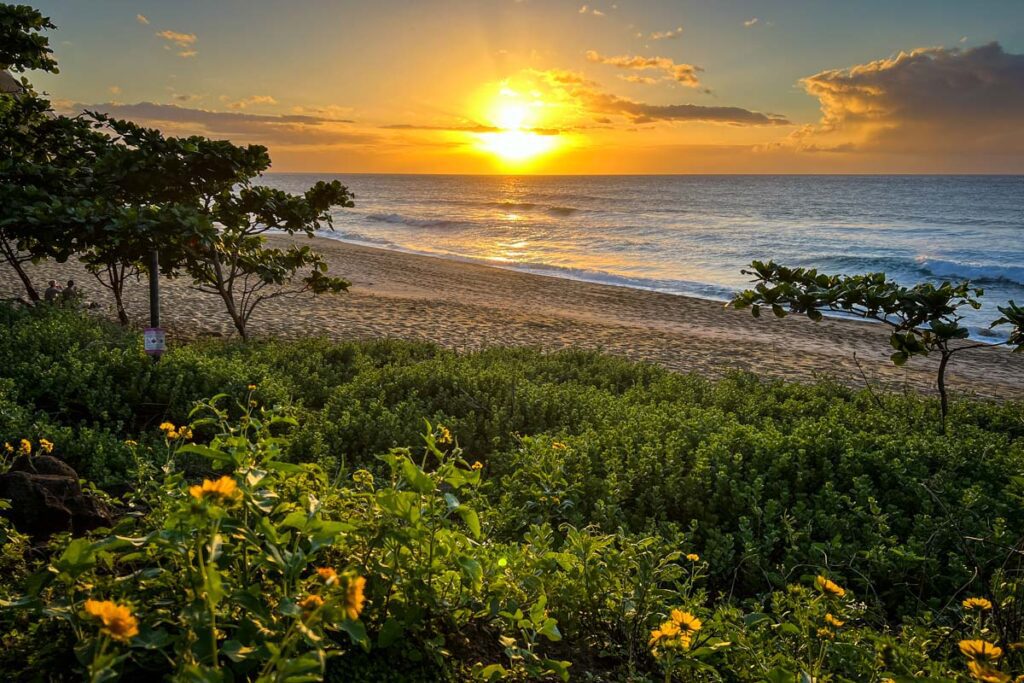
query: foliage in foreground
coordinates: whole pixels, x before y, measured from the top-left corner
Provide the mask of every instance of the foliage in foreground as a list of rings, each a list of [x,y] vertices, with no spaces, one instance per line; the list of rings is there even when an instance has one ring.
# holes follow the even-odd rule
[[[193,681],[319,681],[362,651],[428,662],[437,677],[483,680],[567,679],[577,656],[596,679],[741,681],[967,679],[1006,681],[1024,666],[1019,624],[1005,618],[1017,611],[1022,585],[1001,575],[989,598],[972,596],[955,608],[961,623],[944,625],[926,615],[890,630],[827,569],[805,568],[809,573],[784,589],[742,604],[711,597],[702,585],[707,563],[664,538],[599,533],[596,529],[534,524],[518,543],[498,543],[481,489],[483,463],[466,461],[447,426],[427,427],[421,449],[394,449],[380,456],[387,473],[379,478],[361,468],[343,480],[329,481],[317,467],[281,461],[294,420],[280,409],[263,409],[250,386],[239,401],[223,395],[197,407],[190,425],[161,424],[165,447],[146,458],[137,490],[124,498],[125,514],[113,529],[90,538],[58,538],[49,545],[50,558],[23,581],[5,606],[7,674],[24,671],[30,641],[46,632],[50,647],[31,661],[32,675],[59,678],[83,672],[92,682],[155,675]],[[188,484],[179,465],[189,456],[202,458],[211,470],[202,483]],[[32,457],[31,448],[22,448],[10,457]]]
[[[495,350],[465,356],[406,342],[211,344],[176,349],[155,365],[143,355],[138,337],[68,311],[0,311],[0,442],[43,444],[113,495],[123,514],[112,531],[74,542],[62,537],[28,555],[25,538],[6,531],[2,590],[22,608],[4,610],[3,671],[60,672],[75,652],[82,671],[92,664],[105,621],[125,606],[140,632],[123,643],[107,632],[102,662],[128,679],[176,671],[280,679],[283,658],[337,680],[411,680],[546,676],[607,680],[791,680],[802,674],[822,680],[876,680],[916,676],[949,681],[969,676],[968,661],[991,680],[1020,671],[1021,599],[1018,575],[1023,416],[1019,404],[954,400],[946,435],[936,427],[937,402],[911,395],[872,397],[831,384],[794,385],[738,376],[714,383],[594,354]],[[366,604],[355,620],[340,615],[308,625],[294,605],[325,588],[316,569],[336,570],[339,606],[353,580],[364,578]],[[1000,648],[999,658],[967,660],[959,644],[976,639]],[[191,416],[195,402],[221,391],[229,395]],[[819,574],[843,589],[831,593]],[[291,654],[268,664],[282,646]],[[439,427],[423,432],[423,417]]]

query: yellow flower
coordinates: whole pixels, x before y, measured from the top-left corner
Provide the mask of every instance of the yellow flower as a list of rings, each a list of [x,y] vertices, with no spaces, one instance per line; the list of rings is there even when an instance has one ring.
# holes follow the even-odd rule
[[[216,481],[210,480],[206,480],[200,485],[194,485],[189,488],[189,492],[192,497],[199,500],[210,499],[232,500],[240,496],[240,491],[238,491],[236,481],[231,476],[223,476]]]
[[[824,592],[835,597],[844,597],[846,590],[834,582],[823,576],[820,575],[816,577],[815,582],[818,588]]]
[[[255,400],[250,400],[249,402],[249,406],[250,408],[254,408],[258,406],[258,402]]]
[[[311,594],[298,603],[298,604],[302,609],[308,612],[311,612],[323,606],[324,600],[319,595]]]
[[[332,585],[338,581],[338,576],[336,571],[332,568],[326,567],[317,568],[317,573],[322,580],[328,585]]]
[[[84,610],[91,616],[99,619],[102,623],[101,631],[112,638],[122,642],[127,642],[139,633],[137,621],[127,606],[119,605],[111,601],[100,601],[89,599],[84,602]]]
[[[977,597],[971,597],[963,601],[962,604],[965,610],[972,611],[976,610],[979,611],[986,611],[992,609],[992,604],[988,599]]]
[[[967,663],[968,669],[974,679],[988,683],[1008,683],[1010,676],[986,664],[973,660]]]
[[[680,631],[679,624],[671,620],[661,623],[660,630],[664,637],[670,638],[679,635]]]
[[[19,453],[26,456],[31,454],[32,450],[32,445],[30,441],[26,439],[21,439],[19,446]]]
[[[483,468],[483,464],[479,461],[475,461],[471,466],[473,470],[480,470]]]
[[[845,625],[845,621],[839,619],[830,613],[827,613],[824,618],[825,622],[831,626],[839,628]]]
[[[366,580],[364,577],[358,576],[349,580],[346,588],[345,609],[345,613],[349,619],[354,620],[358,618],[364,608],[365,602],[365,597],[364,592]]]
[[[40,440],[39,445],[41,450],[48,454],[52,453],[55,444],[44,438]]]
[[[192,430],[187,426],[182,425],[178,430],[178,437],[184,440],[190,440],[193,435]]]
[[[252,392],[257,390],[257,385],[253,384],[249,384],[247,387],[248,391]]]
[[[700,630],[702,626],[702,621],[690,613],[676,609],[671,611],[671,620],[683,631],[693,633]]]
[[[131,447],[135,447],[139,445],[136,441],[129,439],[124,442],[126,446]]]
[[[557,450],[562,450],[567,449],[567,445],[561,442],[556,441],[551,444],[552,449]]]
[[[9,442],[5,442],[3,447],[5,452],[9,454],[14,452],[14,448]]]
[[[993,661],[999,659],[1003,653],[1002,648],[983,640],[977,639],[971,640],[963,640],[959,641],[959,648],[964,655],[972,659],[979,659]]]
[[[437,439],[438,443],[443,444],[447,444],[452,442],[452,436],[448,428],[440,424],[439,429],[439,435]]]
[[[696,562],[700,561],[700,557],[698,554],[694,553],[690,553],[686,555],[686,559],[692,562]]]
[[[827,628],[819,628],[817,631],[817,636],[822,639],[828,639],[830,640],[835,638],[835,633],[831,630]]]
[[[170,422],[164,422],[159,425],[160,430],[166,433],[175,432],[175,425]]]

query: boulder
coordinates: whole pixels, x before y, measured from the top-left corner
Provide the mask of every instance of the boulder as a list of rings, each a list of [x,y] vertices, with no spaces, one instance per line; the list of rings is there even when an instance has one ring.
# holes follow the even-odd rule
[[[77,537],[92,529],[111,525],[113,519],[111,511],[106,505],[91,494],[82,490],[76,470],[53,456],[41,455],[28,458],[18,458],[9,472],[0,476],[0,498],[10,500],[11,508],[1,513],[9,517],[18,530],[36,539],[45,539],[57,532],[70,532]]]

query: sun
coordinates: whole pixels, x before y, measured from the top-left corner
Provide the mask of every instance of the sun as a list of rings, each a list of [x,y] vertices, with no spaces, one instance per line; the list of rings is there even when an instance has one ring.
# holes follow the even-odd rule
[[[503,86],[485,105],[482,118],[495,130],[475,134],[478,149],[494,156],[508,165],[519,165],[533,160],[555,149],[559,144],[557,132],[541,129],[539,125],[546,103],[535,97],[525,96],[514,90]]]

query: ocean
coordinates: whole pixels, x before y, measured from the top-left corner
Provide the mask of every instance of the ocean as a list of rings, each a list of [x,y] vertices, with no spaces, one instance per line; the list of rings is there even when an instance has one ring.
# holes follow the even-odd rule
[[[356,208],[335,211],[334,230],[323,236],[372,246],[471,261],[540,274],[726,301],[750,280],[739,271],[756,259],[847,274],[881,271],[903,284],[968,279],[985,290],[982,309],[964,314],[975,338],[992,339],[987,326],[999,315],[996,306],[1012,299],[1024,303],[1024,176],[483,176],[268,174],[266,184],[297,193],[318,180],[338,179],[355,193]]]

